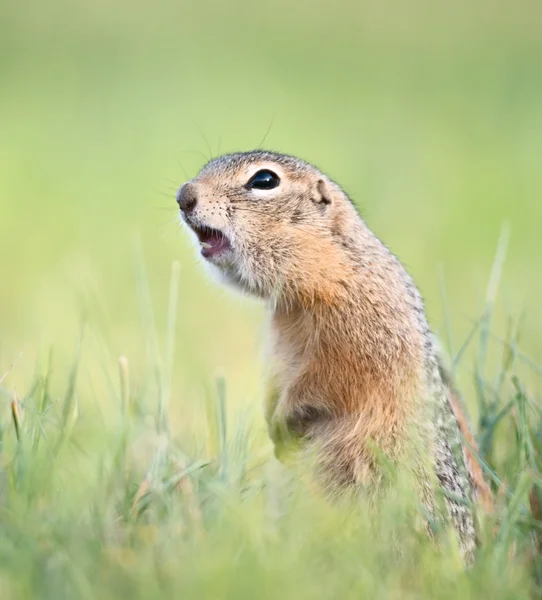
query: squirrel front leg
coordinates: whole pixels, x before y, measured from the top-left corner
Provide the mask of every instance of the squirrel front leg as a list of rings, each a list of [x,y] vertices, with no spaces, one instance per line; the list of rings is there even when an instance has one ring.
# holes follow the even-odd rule
[[[268,430],[269,436],[274,445],[274,451],[276,458],[282,462],[287,462],[287,456],[291,454],[292,450],[298,449],[300,438],[294,431],[291,431],[288,422],[288,415],[284,408],[287,403],[278,385],[276,379],[271,379],[268,383],[264,405],[264,412]]]
[[[282,462],[287,463],[303,461],[313,465],[317,478],[327,491],[334,494],[351,487],[357,483],[366,483],[374,474],[374,457],[369,449],[368,440],[363,438],[363,433],[360,429],[360,417],[346,414],[336,415],[322,402],[312,402],[288,395],[280,392],[277,387],[270,387],[266,403],[266,415],[269,433],[274,444],[275,456]]]

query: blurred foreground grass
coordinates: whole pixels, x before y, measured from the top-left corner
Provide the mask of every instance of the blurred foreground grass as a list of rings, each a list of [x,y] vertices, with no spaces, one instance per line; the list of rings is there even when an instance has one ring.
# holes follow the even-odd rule
[[[5,1],[0,6],[0,376],[9,369],[0,386],[0,598],[182,595],[197,597],[359,596],[378,597],[522,597],[533,585],[533,561],[525,558],[535,528],[527,495],[539,477],[542,267],[542,5],[527,0],[438,3],[420,0],[407,3],[347,2],[188,3],[163,0],[153,3],[58,0],[45,3]],[[403,260],[423,291],[432,323],[454,355],[463,357],[458,372],[488,464],[508,486],[499,515],[499,537],[488,545],[471,575],[458,575],[445,551],[440,555],[408,528],[407,499],[389,499],[381,516],[362,510],[348,516],[322,505],[312,493],[288,500],[272,460],[259,409],[262,383],[260,360],[262,307],[210,287],[178,227],[173,191],[213,153],[256,147],[265,137],[265,145],[315,162],[347,189],[372,227]],[[511,233],[498,302],[491,303],[491,323],[477,317],[485,310],[488,273],[504,222]],[[170,266],[175,259],[178,297],[170,297]],[[129,367],[120,386],[117,361],[123,354]],[[476,322],[478,341],[460,352]],[[404,547],[404,554],[389,552],[394,540]],[[20,411],[17,438],[11,406]]]
[[[526,363],[517,346],[516,331],[512,328],[500,354],[500,368],[492,372],[486,364],[492,309],[490,304],[453,362],[458,369],[467,344],[476,346],[475,376],[480,417],[478,436],[482,455],[497,498],[497,510],[482,529],[482,545],[472,570],[465,572],[444,530],[437,534],[438,546],[414,527],[417,505],[398,473],[392,487],[376,505],[363,496],[353,505],[330,506],[303,478],[293,481],[272,459],[264,436],[256,429],[254,417],[245,410],[228,411],[229,393],[226,380],[220,375],[208,391],[201,426],[179,438],[168,417],[178,297],[178,264],[173,265],[164,343],[158,343],[145,288],[140,288],[147,338],[152,346],[146,370],[132,373],[126,356],[104,367],[110,387],[100,399],[78,383],[78,372],[84,368],[79,344],[70,371],[65,373],[61,397],[50,391],[52,362],[39,368],[23,394],[0,388],[11,414],[4,410],[0,422],[0,586],[2,598],[241,598],[491,598],[495,600],[539,596],[542,573],[542,559],[538,553],[542,526],[542,415],[538,399],[528,393],[519,377]],[[542,371],[527,360],[527,367],[542,375]]]

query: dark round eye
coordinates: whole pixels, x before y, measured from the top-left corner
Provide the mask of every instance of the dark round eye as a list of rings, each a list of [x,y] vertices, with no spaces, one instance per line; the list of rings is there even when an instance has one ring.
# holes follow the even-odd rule
[[[278,176],[273,172],[269,170],[261,170],[256,172],[246,185],[247,189],[255,189],[268,190],[272,189],[276,187],[280,184],[280,180]]]

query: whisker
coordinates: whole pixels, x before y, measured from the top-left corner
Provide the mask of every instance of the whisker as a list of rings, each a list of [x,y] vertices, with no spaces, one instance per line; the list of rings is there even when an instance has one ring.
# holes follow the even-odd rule
[[[190,179],[184,167],[179,159],[178,158],[176,162],[182,171],[184,175],[186,180],[188,180]]]
[[[162,233],[160,234],[163,238],[166,234],[170,234],[174,230],[176,234],[183,229],[182,223],[180,223],[178,218],[174,218],[167,221],[161,225],[164,229]],[[176,226],[173,230],[171,227],[172,225],[176,225]]]
[[[261,150],[263,145],[265,142],[272,128],[274,121],[275,115],[274,112],[271,118],[271,121],[263,138],[260,142],[256,147],[256,149],[260,149]]]
[[[201,157],[202,157],[205,162],[209,162],[209,159],[204,153],[199,150],[195,149],[191,149],[187,150],[183,150],[177,151],[183,154],[190,154],[188,153],[196,154]],[[188,180],[189,179],[191,178],[185,173],[185,174]],[[183,171],[184,171],[183,167],[179,164],[179,165]]]
[[[212,160],[213,156],[213,153],[210,145],[208,140],[203,131],[196,122],[196,121],[192,119],[192,122],[195,127],[198,131],[202,137],[206,145],[207,149],[209,153],[209,157],[205,160],[207,161]]]
[[[163,180],[168,183],[174,185],[178,190],[179,184],[179,182],[165,177],[164,176]]]

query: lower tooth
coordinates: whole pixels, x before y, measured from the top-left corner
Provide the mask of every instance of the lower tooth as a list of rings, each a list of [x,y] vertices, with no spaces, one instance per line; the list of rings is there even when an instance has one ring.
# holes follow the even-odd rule
[[[208,249],[213,247],[212,244],[211,244],[204,242],[200,242],[201,246],[205,249]]]

